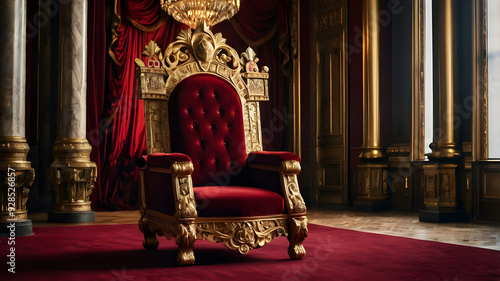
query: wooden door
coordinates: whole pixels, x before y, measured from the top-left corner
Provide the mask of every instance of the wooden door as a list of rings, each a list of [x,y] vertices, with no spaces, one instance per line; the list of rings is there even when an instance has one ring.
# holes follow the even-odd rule
[[[315,60],[313,61],[314,81],[313,91],[314,95],[313,107],[316,121],[314,135],[316,142],[316,165],[317,201],[322,204],[340,204],[347,203],[347,171],[348,167],[347,148],[347,42],[347,0],[320,0],[313,3],[313,23]]]

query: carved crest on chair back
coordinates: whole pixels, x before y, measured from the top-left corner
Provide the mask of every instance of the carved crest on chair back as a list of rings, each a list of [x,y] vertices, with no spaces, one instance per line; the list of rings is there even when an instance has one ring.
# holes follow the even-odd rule
[[[254,51],[250,47],[240,57],[236,51],[226,43],[226,39],[219,33],[213,34],[207,26],[200,26],[197,30],[182,30],[175,42],[171,43],[163,53],[160,47],[153,41],[147,45],[143,53],[146,58],[146,63],[142,60],[136,59],[137,68],[136,72],[139,82],[138,97],[145,100],[145,110],[147,149],[148,154],[156,152],[171,152],[168,104],[171,94],[176,86],[187,77],[201,73],[218,76],[226,80],[237,92],[241,101],[244,123],[246,152],[262,151],[262,139],[259,102],[268,100],[268,67],[263,67],[260,73],[257,65],[258,59]]]

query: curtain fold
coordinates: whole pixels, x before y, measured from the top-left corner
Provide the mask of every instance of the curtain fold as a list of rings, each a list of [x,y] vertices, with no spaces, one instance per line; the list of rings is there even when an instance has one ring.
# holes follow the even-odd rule
[[[143,101],[137,98],[134,59],[141,56],[143,49],[150,40],[154,40],[163,50],[173,41],[181,29],[188,28],[167,15],[161,8],[158,0],[115,0],[114,15],[111,25],[111,37],[108,52],[109,58],[104,65],[107,72],[103,71],[103,65],[97,63],[100,70],[93,73],[95,80],[94,92],[89,94],[89,99],[93,98],[95,103],[92,107],[96,107],[91,113],[88,124],[90,132],[97,130],[100,134],[98,143],[92,142],[93,149],[92,160],[98,162],[99,170],[99,182],[93,192],[92,199],[93,210],[137,209],[139,174],[136,162],[139,157],[146,153],[145,127]],[[270,77],[269,89],[271,102],[262,102],[261,108],[264,145],[265,150],[277,150],[286,149],[284,136],[287,117],[285,106],[288,97],[288,81],[286,77],[288,61],[288,50],[282,46],[288,46],[288,0],[255,0],[242,1],[240,11],[231,21],[224,21],[213,28],[214,32],[222,32],[224,38],[228,38],[227,43],[241,53],[245,51],[248,45],[253,46],[260,60],[259,66],[270,66]],[[93,55],[89,57],[89,61],[100,56]],[[107,77],[104,88],[101,80]],[[93,0],[100,5],[104,1]],[[99,116],[99,105],[103,116]],[[104,102],[102,97],[99,93],[104,93]]]
[[[105,1],[95,0],[90,0],[88,6],[88,27],[87,31],[88,35],[87,48],[87,138],[92,148],[90,159],[95,162],[98,170],[96,183],[91,196],[91,202],[96,202],[100,193],[101,187],[100,183],[102,162],[102,146],[103,134],[102,117],[106,85],[106,63],[107,59],[106,54],[106,26]]]
[[[135,78],[135,58],[142,57],[142,51],[149,41],[154,40],[163,50],[175,37],[183,25],[170,18],[165,18],[157,0],[139,0],[117,1],[115,3],[115,18],[119,20],[119,24],[114,24],[113,41],[109,51],[113,53],[114,60],[108,63],[107,105],[103,116],[107,119],[102,154],[100,188],[96,193],[96,200],[92,200],[94,209],[118,210],[127,209],[137,208],[139,174],[136,163],[137,159],[146,153],[145,127],[143,101],[137,98],[137,82]]]

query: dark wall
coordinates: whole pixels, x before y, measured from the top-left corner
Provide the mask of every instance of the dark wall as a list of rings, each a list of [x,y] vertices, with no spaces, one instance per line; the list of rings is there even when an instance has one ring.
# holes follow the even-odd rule
[[[311,169],[314,157],[313,157],[315,141],[313,143],[312,133],[313,123],[315,120],[311,111],[311,100],[313,97],[311,93],[311,52],[312,48],[311,27],[311,1],[301,1],[300,4],[300,53],[300,66],[301,70],[300,77],[300,89],[301,97],[300,101],[301,115],[301,159],[306,173],[301,174],[302,180],[301,184],[306,190],[303,194],[307,204],[314,200],[314,188],[313,173]]]
[[[348,2],[349,8],[348,20],[349,40],[348,38],[349,49],[348,53],[349,59],[348,67],[349,91],[349,114],[348,112],[349,120],[349,201],[351,204],[355,194],[355,190],[352,184],[352,179],[357,166],[361,162],[358,155],[362,152],[361,148],[363,135],[363,77],[362,68],[363,70],[362,57],[363,40],[362,31],[362,0],[352,0]]]
[[[398,143],[411,143],[412,121],[412,3],[409,1],[401,1],[400,7],[394,9],[392,16],[392,90],[391,98],[392,117],[392,141],[387,145]]]
[[[32,186],[26,206],[29,212],[48,212],[52,205],[52,186],[48,174],[49,166],[52,162],[52,146],[56,138],[57,118],[57,78],[59,23],[59,9],[55,9],[59,4],[54,0],[40,0],[38,1],[28,1],[27,28],[27,78],[26,82],[27,108],[26,130],[28,143],[30,147],[28,158],[35,170],[35,180]]]
[[[459,133],[459,141],[466,142],[472,142],[472,122],[473,100],[473,74],[473,47],[474,43],[473,30],[474,25],[473,21],[474,1],[466,0],[457,0],[458,4],[457,17],[458,32],[457,37],[457,50],[460,58],[457,60],[458,80],[458,91],[459,101],[456,110],[457,119],[456,124],[461,130]]]

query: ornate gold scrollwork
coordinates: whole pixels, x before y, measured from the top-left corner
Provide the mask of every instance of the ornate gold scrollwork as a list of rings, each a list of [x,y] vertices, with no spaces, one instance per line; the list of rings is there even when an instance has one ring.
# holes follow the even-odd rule
[[[20,221],[27,219],[27,210],[25,205],[27,201],[31,186],[35,177],[35,172],[30,162],[25,160],[29,151],[29,147],[24,137],[0,137],[0,159],[2,159],[0,166],[0,222],[5,222],[9,219],[14,219]],[[9,211],[9,204],[12,197],[9,194],[15,193],[14,204],[15,209],[12,213],[13,217]],[[8,182],[14,182],[16,186],[11,186]],[[9,178],[14,180],[9,181]]]
[[[260,73],[257,65],[258,59],[254,51],[250,48],[239,56],[235,50],[226,44],[226,40],[220,33],[214,34],[207,27],[200,27],[194,31],[190,30],[184,30],[178,35],[177,40],[169,45],[164,53],[153,40],[149,42],[143,53],[146,58],[146,64],[140,59],[136,59],[137,68],[136,73],[139,83],[138,97],[146,100],[145,106],[146,131],[148,154],[155,152],[170,152],[170,132],[168,118],[168,113],[164,112],[163,107],[152,108],[154,102],[166,101],[163,104],[168,105],[170,95],[179,82],[188,77],[200,73],[209,73],[221,77],[230,83],[238,93],[242,104],[247,154],[253,151],[262,151],[262,141],[259,106],[257,102],[269,100],[268,87],[269,70],[265,65]],[[254,112],[249,112],[251,106],[257,107]]]
[[[172,176],[173,185],[175,190],[174,193],[175,194],[176,210],[175,216],[178,218],[193,218],[197,217],[196,204],[194,196],[193,186],[191,176],[194,170],[194,165],[190,162],[175,162],[171,165],[170,169]]]
[[[241,69],[239,57],[235,50],[225,43],[226,39],[222,37],[221,33],[214,34],[207,28],[202,29],[200,28],[194,31],[190,30],[182,30],[177,37],[177,41],[173,42],[167,47],[162,64],[168,75],[173,75],[176,69],[183,65],[191,63],[197,63],[200,68],[204,71],[208,71],[212,63],[217,68],[217,64],[225,66],[233,71],[233,75],[239,73]]]
[[[238,222],[224,222],[202,223],[197,223],[197,235],[198,239],[203,239],[212,242],[221,242],[227,247],[231,249],[238,250],[240,253],[245,254],[249,252],[249,250],[260,247],[269,242],[274,238],[278,238],[282,235],[288,235],[287,230],[287,224],[286,219],[271,219],[269,220],[246,221]]]
[[[54,161],[51,165],[50,178],[54,186],[54,203],[53,212],[68,212],[91,211],[91,203],[90,198],[97,176],[97,167],[95,163],[90,160],[91,147],[86,139],[57,139],[54,144],[53,149]]]
[[[307,217],[293,217],[295,218],[290,218],[289,223],[290,235],[289,233],[288,239],[290,243],[288,250],[288,253],[291,259],[301,259],[306,253],[302,243],[308,235],[307,221]]]
[[[179,247],[179,251],[177,257],[177,261],[179,265],[193,264],[195,260],[193,249],[194,249],[194,244],[197,238],[196,227],[195,223],[179,223],[178,226],[177,236],[175,240],[176,243]]]
[[[156,236],[157,231],[153,231],[151,228],[148,217],[144,216],[144,214],[143,214],[140,219],[139,224],[140,231],[144,233],[145,240],[144,238],[143,242],[143,246],[145,249],[152,250],[156,249],[159,245],[159,242]]]
[[[285,161],[281,162],[281,177],[282,191],[284,196],[287,201],[287,206],[290,214],[295,213],[302,213],[306,212],[306,206],[299,189],[299,186],[296,175],[301,171],[300,162],[293,160],[289,161]]]

